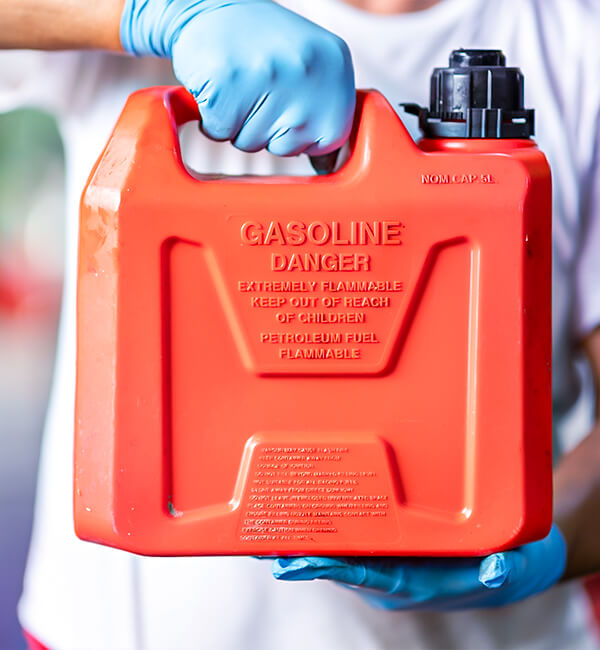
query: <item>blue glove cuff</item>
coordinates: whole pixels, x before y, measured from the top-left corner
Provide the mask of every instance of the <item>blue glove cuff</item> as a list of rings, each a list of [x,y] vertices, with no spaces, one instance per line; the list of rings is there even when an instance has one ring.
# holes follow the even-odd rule
[[[172,44],[177,35],[189,20],[199,13],[207,0],[126,0],[121,17],[120,28],[120,37],[123,48],[128,52],[138,56],[151,55],[161,57],[170,57]]]
[[[178,35],[188,22],[200,14],[232,4],[227,0],[125,0],[120,23],[120,39],[124,50],[137,56],[146,56],[171,57],[173,44],[177,39]],[[250,0],[254,2],[271,2],[271,0]],[[237,0],[238,4],[249,0]]]

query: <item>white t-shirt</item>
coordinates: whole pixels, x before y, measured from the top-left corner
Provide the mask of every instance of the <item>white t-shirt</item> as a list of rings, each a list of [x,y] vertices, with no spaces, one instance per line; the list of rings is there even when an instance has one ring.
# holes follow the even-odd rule
[[[63,313],[53,392],[42,452],[34,531],[20,614],[23,626],[54,650],[116,649],[303,650],[352,650],[456,648],[598,648],[590,628],[587,604],[577,585],[559,586],[536,598],[498,610],[444,614],[375,611],[353,593],[330,582],[278,583],[270,576],[270,563],[248,558],[143,558],[76,540],[72,519],[72,460],[75,329],[74,291],[79,197],[85,181],[128,94],[137,87],[170,81],[169,62],[135,59],[99,53],[5,53],[0,56],[0,111],[24,104],[43,105],[58,114],[66,151],[68,204],[67,253]],[[592,0],[445,0],[432,8],[412,14],[383,16],[365,13],[338,0],[284,0],[283,4],[342,36],[352,48],[358,87],[377,87],[394,103],[409,101],[427,104],[431,68],[446,65],[449,52],[456,47],[503,48],[509,65],[519,65],[526,76],[526,106],[536,108],[537,139],[552,165],[554,181],[554,403],[558,428],[582,391],[574,368],[573,341],[600,323],[600,223],[599,56],[596,42],[600,24],[600,3]],[[194,157],[198,168],[239,172],[311,171],[305,158],[285,162],[267,154],[242,154],[229,146],[201,140]],[[416,119],[408,117],[407,124],[416,136]],[[570,443],[585,429],[573,430]]]

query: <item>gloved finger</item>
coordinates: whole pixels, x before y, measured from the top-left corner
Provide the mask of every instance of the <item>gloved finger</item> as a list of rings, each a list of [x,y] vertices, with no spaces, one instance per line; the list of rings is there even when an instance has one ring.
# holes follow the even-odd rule
[[[315,107],[309,104],[291,88],[285,88],[271,92],[261,105],[247,118],[234,144],[246,151],[255,151],[265,147],[273,154],[287,156],[313,152],[317,155],[325,154],[337,149],[346,141],[352,126],[355,103],[355,95],[342,105],[337,101],[335,109],[329,110],[329,118],[315,111]],[[333,120],[332,113],[337,119]]]
[[[307,128],[308,119],[291,119],[287,113],[280,117],[273,119],[279,112],[271,93],[266,93],[257,103],[246,119],[233,143],[238,149],[248,152],[255,152],[265,148],[278,155],[293,155],[304,152],[308,153],[316,149],[318,153],[330,147],[323,143],[329,141],[335,142],[342,141],[348,136],[344,130],[340,134],[328,135],[311,135]],[[325,154],[317,154],[319,159],[328,159],[327,167],[317,170],[318,174],[331,172],[336,160],[340,148],[336,147],[332,152]],[[276,142],[278,138],[283,138],[280,142]],[[321,129],[318,133],[324,133]]]
[[[245,151],[257,151],[264,148],[269,148],[269,144],[280,138],[284,138],[273,152],[279,155],[293,155],[302,151],[315,142],[307,128],[310,122],[310,108],[300,96],[291,88],[284,87],[283,89],[272,89],[264,94],[249,113],[234,142],[235,146]],[[295,133],[295,138],[290,137],[289,133]]]
[[[352,77],[339,93],[324,96],[316,109],[311,114],[311,124],[314,143],[305,151],[309,156],[320,156],[328,154],[342,147],[347,141],[353,126],[356,106],[356,94]]]
[[[214,54],[205,54],[201,67],[180,71],[178,67],[175,71],[179,79],[190,91],[196,100],[202,117],[202,130],[210,137],[217,140],[232,140],[236,138],[246,122],[259,110],[269,95],[268,89],[272,83],[270,78],[271,68],[267,64],[262,65],[260,60],[252,64],[231,62],[226,65],[221,59],[215,59]]]
[[[281,558],[275,561],[273,567],[273,574],[278,579],[295,580],[328,579],[389,594],[404,594],[410,597],[413,602],[424,602],[432,598],[464,595],[479,591],[485,591],[486,587],[478,581],[479,569],[479,559],[404,560],[400,558],[336,558],[302,557],[300,558]]]
[[[324,156],[339,149],[345,144],[349,137],[353,125],[355,106],[355,96],[353,99],[348,101],[343,110],[341,107],[335,113],[336,119],[327,119],[323,118],[317,122],[313,124],[313,139],[314,143],[308,148],[304,152],[311,156]]]
[[[284,128],[277,132],[269,141],[267,146],[267,150],[275,155],[282,156],[293,156],[305,153],[314,142],[312,137],[305,124],[297,127]]]
[[[304,152],[310,155],[317,156],[328,154],[343,146],[348,139],[353,124],[356,102],[356,96],[353,65],[349,48],[343,40],[336,37],[327,43],[321,64],[311,69],[310,85],[314,96],[318,97],[318,105],[314,105],[310,121],[313,131],[313,144]],[[339,76],[333,78],[330,74],[332,66],[340,72]]]
[[[236,138],[248,116],[253,111],[257,101],[252,85],[241,81],[237,77],[225,83],[221,80],[212,79],[203,85],[201,89],[195,96],[202,119],[201,128],[204,133],[213,139],[221,141],[226,140],[232,140]]]
[[[481,584],[489,588],[495,589],[501,587],[506,581],[511,571],[514,562],[511,558],[510,554],[502,553],[495,553],[483,559],[480,565],[478,579]]]
[[[486,607],[495,606],[518,601],[547,589],[559,580],[565,571],[567,553],[565,540],[559,528],[554,524],[550,532],[545,538],[505,553],[491,555],[483,561],[480,576],[485,579],[489,564],[497,562],[497,556],[502,555],[505,566],[506,577],[500,589],[490,595],[481,606]]]
[[[272,572],[275,578],[285,580],[302,580],[327,579],[339,581],[351,585],[362,586],[367,578],[366,569],[362,564],[345,558],[311,557],[300,557],[296,558],[279,558],[273,562]],[[390,582],[383,576],[379,588],[387,592]]]
[[[276,93],[268,90],[258,100],[247,116],[238,133],[233,143],[238,149],[248,152],[255,152],[266,148],[271,138],[275,136],[278,132],[282,132],[291,126],[291,122],[282,114],[283,109]]]

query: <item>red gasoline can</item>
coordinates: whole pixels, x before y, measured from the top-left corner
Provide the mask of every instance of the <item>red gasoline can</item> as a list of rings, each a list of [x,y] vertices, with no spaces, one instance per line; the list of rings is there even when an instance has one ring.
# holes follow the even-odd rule
[[[456,51],[448,68],[434,70],[431,108],[406,107],[419,115],[425,138],[415,144],[388,101],[376,91],[360,91],[348,161],[335,173],[311,177],[192,176],[182,164],[177,127],[200,118],[193,97],[179,87],[152,88],[132,94],[88,182],[82,199],[79,254],[75,468],[75,524],[78,537],[142,554],[161,555],[479,555],[535,540],[547,534],[551,523],[551,180],[547,161],[532,139],[533,111],[523,109],[523,80],[519,69],[506,67],[500,51]]]

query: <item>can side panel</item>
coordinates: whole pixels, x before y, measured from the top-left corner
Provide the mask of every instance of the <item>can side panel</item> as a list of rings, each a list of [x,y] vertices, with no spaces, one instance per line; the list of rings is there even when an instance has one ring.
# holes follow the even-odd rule
[[[532,506],[547,494],[549,467],[536,461],[547,440],[544,433],[529,436],[528,381],[539,369],[540,350],[523,363],[524,336],[544,322],[543,314],[529,324],[523,311],[543,273],[526,267],[522,237],[529,224],[529,202],[543,168],[517,156],[415,151],[392,109],[370,94],[362,98],[386,133],[372,153],[373,167],[324,179],[196,180],[177,167],[177,154],[163,137],[159,149],[152,133],[172,126],[154,119],[155,105],[142,93],[134,100],[141,112],[127,115],[125,133],[122,147],[136,143],[115,194],[102,190],[102,200],[113,206],[102,241],[93,245],[103,251],[101,268],[80,266],[81,332],[78,410],[87,414],[94,436],[79,432],[76,453],[78,475],[97,491],[96,502],[77,508],[78,532],[86,538],[145,554],[167,555],[308,553],[335,554],[477,555],[528,540],[546,526],[547,511]],[[390,302],[359,301],[367,320],[338,330],[370,350],[364,367],[351,357],[313,360],[279,356],[279,348],[342,348],[344,342],[322,343],[327,326],[270,325],[282,304],[271,299],[295,295],[265,290],[257,304],[239,290],[239,283],[287,276],[317,282],[372,272],[363,268],[316,272],[269,268],[270,253],[306,252],[275,235],[269,243],[255,246],[240,239],[245,222],[261,223],[262,235],[289,221],[313,223],[313,239],[319,240],[328,226],[331,239],[310,244],[309,254],[331,254],[354,247],[351,221],[392,222],[387,236],[396,237],[397,222],[403,225],[401,245],[366,247],[379,280],[395,280],[403,291],[384,291]],[[301,523],[312,508],[298,507],[283,517],[267,504],[297,505],[313,501],[317,510],[310,526]],[[389,513],[343,517],[332,514],[332,502],[357,505],[336,510]],[[446,168],[459,180],[448,184],[424,183],[422,175],[442,175]],[[98,165],[106,181],[120,163],[105,156]],[[304,335],[303,343],[279,344],[287,331]],[[291,464],[307,465],[308,477],[291,475]],[[93,463],[80,441],[85,439],[98,455]],[[289,314],[312,308],[285,304]],[[351,307],[339,306],[329,312],[346,313]]]

